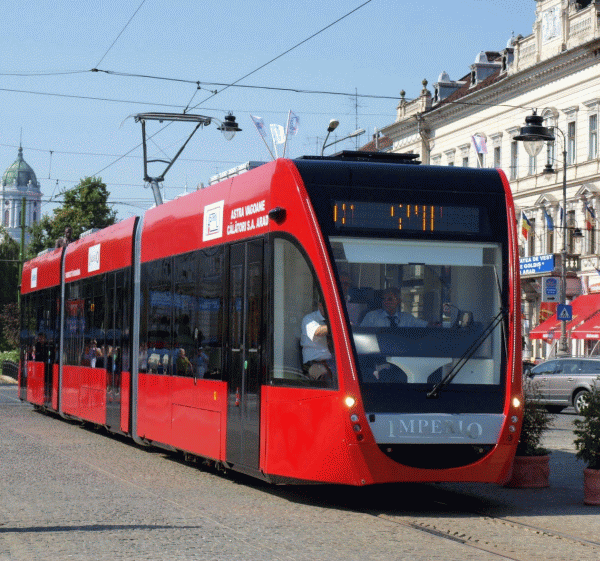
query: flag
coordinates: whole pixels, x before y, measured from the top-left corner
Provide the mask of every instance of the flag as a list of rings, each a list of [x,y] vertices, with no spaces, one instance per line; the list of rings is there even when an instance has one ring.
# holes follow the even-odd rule
[[[549,231],[553,231],[554,229],[553,219],[552,218],[545,208],[543,208],[544,214],[546,219],[547,229]]]
[[[288,124],[286,138],[288,134],[293,136],[297,134],[299,125],[299,117],[291,111],[289,113],[288,120]]]
[[[593,225],[592,221],[593,219],[594,223],[596,218],[594,210],[586,203],[588,202],[584,202],[586,210],[586,228],[589,232],[593,229]]]
[[[526,241],[528,239],[531,229],[531,223],[523,211],[522,214],[522,234]]]
[[[560,224],[561,228],[564,227],[564,210],[562,206],[559,208]]]
[[[264,120],[260,117],[250,115],[251,118],[256,128],[260,135],[264,138],[266,138],[267,134],[265,127]]]
[[[270,128],[272,137],[274,144],[281,144],[285,143],[285,133],[284,129],[281,125],[275,124],[270,124]]]
[[[487,154],[487,148],[486,141],[484,137],[480,135],[473,135],[472,138],[473,143],[478,154]]]

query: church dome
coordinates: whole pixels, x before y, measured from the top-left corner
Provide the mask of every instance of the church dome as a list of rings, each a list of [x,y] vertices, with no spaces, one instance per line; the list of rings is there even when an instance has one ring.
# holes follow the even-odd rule
[[[2,186],[12,186],[24,189],[28,188],[29,182],[35,188],[39,188],[39,187],[35,173],[31,167],[24,161],[22,147],[19,147],[17,160],[6,170],[2,178]]]

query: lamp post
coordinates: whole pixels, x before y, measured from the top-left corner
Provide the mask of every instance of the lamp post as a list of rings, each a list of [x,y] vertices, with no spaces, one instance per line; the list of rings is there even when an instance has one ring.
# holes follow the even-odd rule
[[[159,187],[159,183],[163,181],[166,174],[183,151],[190,140],[199,127],[210,125],[213,120],[221,124],[216,128],[222,132],[226,140],[232,140],[236,132],[241,131],[234,117],[231,113],[224,117],[223,121],[210,117],[195,114],[159,113],[141,113],[134,116],[135,122],[141,122],[142,126],[144,166],[144,179],[152,189],[156,206],[160,206],[163,202]],[[176,155],[170,160],[157,159],[147,160],[147,151],[145,125],[147,120],[156,120],[161,123],[164,121],[179,121],[196,123],[196,126]],[[150,177],[147,172],[147,163],[159,162],[166,163],[167,166],[159,177]]]
[[[543,117],[537,115],[535,109],[532,115],[527,116],[525,120],[526,125],[520,129],[520,134],[514,137],[514,140],[523,142],[525,149],[530,156],[535,158],[541,152],[544,142],[553,142],[556,140],[554,134],[555,131],[559,132],[563,140],[563,171],[562,194],[563,216],[563,242],[561,254],[561,294],[560,296],[561,304],[566,304],[566,272],[567,250],[566,197],[567,177],[566,179],[567,167],[567,157],[566,138],[563,132],[557,127],[548,128],[543,126]],[[568,356],[569,352],[566,333],[566,321],[564,318],[561,322],[561,335],[557,352],[557,356]],[[551,172],[551,169],[545,168],[545,172]]]
[[[327,130],[328,133],[323,144],[321,152],[321,156],[323,156],[325,148],[329,147],[333,145],[348,139],[353,138],[365,133],[365,129],[359,129],[353,132],[349,135],[328,144],[327,145],[327,141],[331,132],[339,125],[339,121],[335,120],[331,120]]]

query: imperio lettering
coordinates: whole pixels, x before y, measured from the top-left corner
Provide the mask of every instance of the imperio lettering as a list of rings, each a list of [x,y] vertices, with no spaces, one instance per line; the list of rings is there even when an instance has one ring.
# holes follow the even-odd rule
[[[480,437],[483,433],[483,429],[482,425],[476,422],[466,422],[461,419],[399,419],[389,420],[389,438],[397,438],[409,435],[414,436],[429,436],[441,435],[451,438],[456,437],[463,438],[465,437],[473,439]]]

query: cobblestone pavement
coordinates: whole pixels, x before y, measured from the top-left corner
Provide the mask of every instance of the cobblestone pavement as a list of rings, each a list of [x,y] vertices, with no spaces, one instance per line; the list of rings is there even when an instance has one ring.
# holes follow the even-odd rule
[[[107,437],[103,431],[40,414],[18,400],[16,388],[2,384],[0,388],[0,561],[59,560],[188,560],[231,561],[276,560],[313,561],[468,560],[529,559],[593,561],[600,559],[599,509],[582,505],[582,466],[574,460],[570,423],[574,416],[564,415],[545,443],[552,448],[552,484],[549,489],[533,490],[506,489],[490,485],[390,485],[359,489],[332,486],[276,487],[235,474],[222,475],[182,462],[178,456],[153,449],[141,449],[126,439]]]

